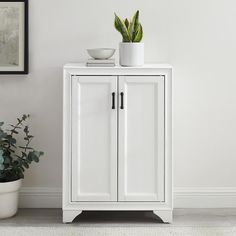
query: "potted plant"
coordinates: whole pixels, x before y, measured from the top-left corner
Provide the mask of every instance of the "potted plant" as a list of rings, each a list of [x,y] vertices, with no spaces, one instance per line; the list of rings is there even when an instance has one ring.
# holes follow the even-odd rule
[[[0,219],[7,218],[12,216],[16,214],[18,207],[18,195],[24,175],[25,170],[29,168],[29,165],[33,162],[39,162],[39,158],[44,154],[42,151],[38,151],[29,146],[31,142],[34,137],[30,135],[28,126],[25,124],[27,119],[29,118],[29,115],[23,115],[22,117],[17,119],[16,125],[10,125],[10,129],[4,129],[4,122],[0,122]],[[18,144],[20,140],[16,140],[16,136],[22,134],[23,134],[22,138],[21,145]]]
[[[142,66],[144,63],[144,43],[140,43],[143,37],[143,30],[142,26],[139,21],[139,11],[138,11],[134,14],[133,19],[129,21],[127,18],[123,21],[119,16],[115,15],[114,25],[117,31],[121,33],[123,39],[119,46],[120,61],[120,65],[125,66]]]

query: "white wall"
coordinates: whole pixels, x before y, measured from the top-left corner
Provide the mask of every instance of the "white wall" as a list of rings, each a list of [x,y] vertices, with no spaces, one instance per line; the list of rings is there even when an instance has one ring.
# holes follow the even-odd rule
[[[236,33],[235,29],[236,15],[236,2],[232,0],[177,0],[125,0],[67,0],[29,0],[29,14],[30,30],[29,34],[30,50],[30,74],[26,76],[0,76],[0,120],[12,122],[17,115],[28,113],[32,114],[31,124],[35,139],[35,145],[45,151],[45,157],[27,173],[24,183],[25,187],[61,188],[62,143],[62,66],[66,63],[86,60],[87,56],[85,49],[93,47],[113,47],[117,48],[120,37],[113,27],[114,10],[121,16],[131,16],[136,9],[140,9],[144,30],[145,54],[146,62],[164,62],[171,63],[175,68],[174,87],[174,184],[176,188],[209,188],[236,187],[235,179],[236,153],[235,137],[236,129],[236,73],[235,69],[236,55]]]

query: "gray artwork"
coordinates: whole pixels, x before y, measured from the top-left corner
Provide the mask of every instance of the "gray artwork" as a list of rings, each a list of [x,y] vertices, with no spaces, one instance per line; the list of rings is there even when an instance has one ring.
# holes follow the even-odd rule
[[[6,7],[0,6],[0,66],[15,66],[19,65],[19,8],[15,7]]]

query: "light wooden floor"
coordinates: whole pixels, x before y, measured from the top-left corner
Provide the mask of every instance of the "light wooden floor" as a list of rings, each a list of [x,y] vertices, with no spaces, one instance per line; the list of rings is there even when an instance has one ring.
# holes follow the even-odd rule
[[[178,209],[174,211],[174,220],[173,224],[164,224],[154,215],[150,212],[84,212],[74,221],[73,225],[97,225],[97,226],[106,224],[113,225],[125,225],[123,224],[132,225],[156,225],[165,227],[166,226],[216,226],[220,227],[227,226],[236,226],[236,209]],[[62,224],[62,213],[61,209],[20,209],[17,215],[9,219],[0,220],[0,226],[46,226]]]

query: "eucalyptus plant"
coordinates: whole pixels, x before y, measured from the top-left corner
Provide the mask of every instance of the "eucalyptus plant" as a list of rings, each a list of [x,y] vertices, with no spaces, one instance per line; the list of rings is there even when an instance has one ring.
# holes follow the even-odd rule
[[[4,129],[4,122],[0,122],[0,182],[8,182],[13,181],[24,178],[24,174],[25,170],[29,168],[30,164],[33,162],[39,162],[39,158],[44,154],[42,151],[38,151],[34,149],[34,148],[30,146],[31,142],[34,137],[30,134],[28,124],[27,126],[26,122],[29,116],[24,114],[21,118],[17,118],[17,123],[14,125],[11,124],[9,129]],[[23,145],[18,145],[18,141],[15,136],[21,136],[23,132]]]
[[[114,24],[116,30],[120,33],[121,33],[123,40],[123,42],[141,42],[141,41],[143,37],[143,30],[142,26],[139,21],[139,10],[138,10],[130,21],[126,18],[127,19],[123,20],[115,13],[115,17]]]

